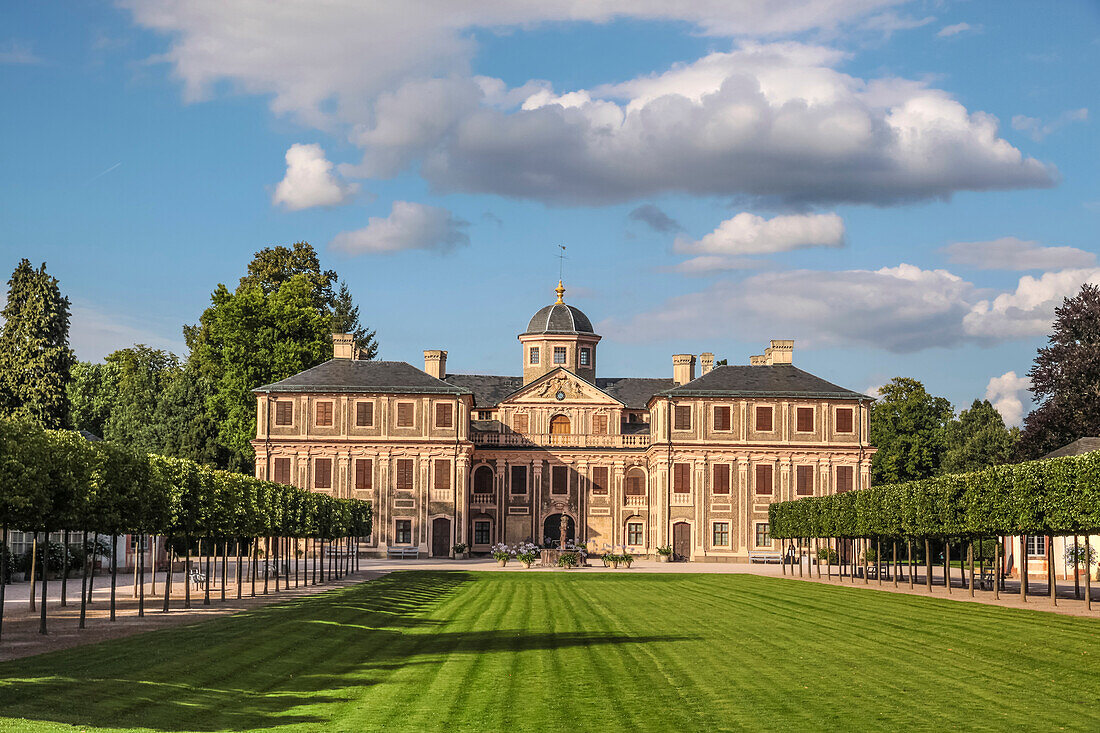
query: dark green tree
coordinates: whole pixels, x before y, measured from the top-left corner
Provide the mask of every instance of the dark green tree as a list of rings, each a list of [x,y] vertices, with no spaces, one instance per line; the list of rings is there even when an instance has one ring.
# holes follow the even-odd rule
[[[358,306],[354,304],[350,291],[345,283],[340,283],[339,289],[335,297],[333,306],[332,329],[333,333],[342,333],[354,335],[355,344],[358,348],[359,359],[368,360],[374,359],[377,355],[378,347],[375,337],[375,331],[366,329],[360,323]]]
[[[216,466],[226,466],[229,462],[229,453],[219,444],[217,426],[207,408],[206,399],[213,391],[211,378],[201,378],[196,360],[184,365],[169,382],[159,398],[153,420],[156,430],[157,452],[163,455],[186,459],[205,465]]]
[[[1020,443],[1020,454],[1025,457],[1038,457],[1082,437],[1100,435],[1100,287],[1086,283],[1075,297],[1066,299],[1057,310],[1048,346],[1039,350],[1029,375],[1033,400],[1037,406],[1024,420],[1025,424]]]
[[[77,430],[84,430],[103,438],[114,402],[114,395],[111,388],[117,380],[113,376],[114,366],[103,363],[82,362],[78,361],[73,366],[71,371],[72,379],[68,387],[73,427]]]
[[[1002,417],[988,400],[974,400],[970,408],[963,411],[945,427],[945,449],[940,467],[941,473],[963,473],[1009,462],[1013,457],[1019,437],[1019,428],[1006,428]]]
[[[919,381],[909,378],[897,377],[879,389],[879,399],[871,407],[869,436],[871,444],[878,449],[872,461],[872,477],[874,483],[893,483],[930,477],[939,471],[945,448],[946,427],[953,417],[953,408],[947,399],[930,395]]]
[[[2,313],[4,321],[0,334],[0,414],[27,418],[47,428],[69,427],[71,408],[67,390],[75,357],[68,343],[70,308],[69,300],[61,294],[57,279],[47,274],[44,262],[37,270],[24,258],[16,267],[8,284],[8,300]]]

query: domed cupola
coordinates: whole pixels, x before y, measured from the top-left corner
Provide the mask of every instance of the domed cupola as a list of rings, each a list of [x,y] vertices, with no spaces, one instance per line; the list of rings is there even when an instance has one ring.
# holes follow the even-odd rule
[[[590,381],[595,382],[595,347],[601,337],[594,333],[590,319],[579,309],[564,302],[565,287],[559,280],[556,302],[541,308],[531,319],[525,332],[518,337],[523,346],[524,358],[524,384],[528,383],[559,367],[563,367]]]

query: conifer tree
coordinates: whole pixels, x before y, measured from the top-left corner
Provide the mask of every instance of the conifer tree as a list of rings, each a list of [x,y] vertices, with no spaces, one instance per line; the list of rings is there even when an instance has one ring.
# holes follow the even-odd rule
[[[24,258],[16,267],[8,284],[8,300],[2,313],[4,321],[0,334],[0,414],[29,419],[47,428],[64,428],[70,425],[70,402],[67,390],[75,357],[68,344],[70,301],[61,294],[57,279],[47,274],[45,264],[36,269]]]

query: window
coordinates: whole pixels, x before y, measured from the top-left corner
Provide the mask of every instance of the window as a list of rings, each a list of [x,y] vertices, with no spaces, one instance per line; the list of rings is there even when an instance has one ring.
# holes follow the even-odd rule
[[[529,416],[526,414],[516,414],[513,419],[513,425],[515,432],[522,433],[527,433],[529,430]]]
[[[396,490],[409,491],[413,490],[414,480],[414,461],[411,459],[398,459],[396,462]]]
[[[274,458],[274,481],[281,484],[287,485],[291,485],[291,473],[290,458]]]
[[[645,494],[645,473],[639,468],[631,468],[627,473],[625,485],[625,495],[640,496]]]
[[[758,547],[771,547],[771,540],[769,532],[769,524],[765,523],[757,523],[755,530],[755,545]]]
[[[643,524],[640,522],[631,522],[627,524],[627,544],[632,545],[642,545],[644,541],[643,538]]]
[[[772,494],[772,466],[769,464],[758,464],[755,468],[755,493],[759,495],[768,495]]]
[[[840,408],[836,410],[836,421],[835,428],[837,433],[850,433],[854,432],[853,425],[853,410],[850,408]]]
[[[397,404],[397,427],[413,427],[414,421],[414,405],[410,402],[401,402]]]
[[[566,347],[554,347],[553,354],[553,364],[566,364]]]
[[[492,417],[492,411],[478,411],[477,415],[479,420],[490,420]]]
[[[579,366],[589,366],[591,362],[591,348],[581,348],[579,351]]]
[[[796,410],[796,432],[813,432],[814,428],[814,409],[811,407],[798,407]]]
[[[355,489],[367,491],[371,490],[373,485],[372,476],[372,459],[355,459]]]
[[[538,347],[530,347],[529,352],[529,363],[532,365],[538,365],[540,362],[540,353]]]
[[[852,466],[838,466],[836,470],[836,493],[841,493],[849,491],[853,489],[853,477],[854,471]]]
[[[314,488],[327,489],[332,487],[332,459],[328,458],[317,458],[315,461]]]
[[[316,403],[316,426],[332,426],[333,422],[333,404],[330,400]]]
[[[435,426],[438,428],[450,428],[453,426],[452,405],[448,403],[436,403],[435,420]]]
[[[474,521],[474,544],[479,545],[488,545],[490,542],[490,531],[491,523],[488,521]]]
[[[483,465],[477,468],[474,474],[474,493],[481,494],[486,494],[493,493],[493,484],[494,476],[493,471],[489,466]]]
[[[608,434],[608,415],[593,415],[593,433],[597,435],[604,435]]]
[[[373,426],[373,402],[358,402],[356,405],[356,425],[359,427]]]
[[[565,466],[553,466],[551,470],[553,475],[551,476],[552,482],[551,493],[558,494],[564,494],[568,493],[568,468]]]
[[[434,468],[434,489],[439,490],[451,490],[451,461],[444,459],[436,459],[433,464]]]
[[[713,546],[729,546],[730,542],[729,529],[729,522],[713,522],[712,541]]]
[[[770,432],[773,430],[772,411],[772,407],[768,406],[757,406],[755,410],[755,417],[756,431],[761,432]]]
[[[690,490],[690,464],[686,463],[676,463],[673,468],[674,470],[674,493],[688,493]]]
[[[550,431],[551,435],[566,435],[571,433],[571,423],[568,417],[564,415],[557,415],[552,417],[550,423]]]
[[[730,464],[715,464],[713,467],[713,493],[718,494],[729,494],[730,490]]]
[[[813,466],[807,465],[800,465],[796,467],[796,491],[797,495],[806,496],[813,495],[814,491],[814,470]]]
[[[527,494],[527,482],[528,470],[527,466],[511,466],[511,494]]]
[[[1046,555],[1046,537],[1039,535],[1027,535],[1027,553],[1029,557],[1042,557]]]
[[[674,430],[691,430],[691,405],[676,405],[674,411]]]
[[[412,544],[412,535],[411,528],[412,520],[408,519],[397,519],[395,522],[394,543],[399,544]]]
[[[288,426],[293,424],[293,402],[288,400],[280,400],[276,402],[276,409],[275,424],[279,426]]]
[[[728,406],[715,406],[713,414],[713,429],[716,431],[727,431],[731,430],[731,408]]]
[[[592,494],[603,495],[608,494],[608,480],[609,472],[606,466],[593,467],[592,478]]]

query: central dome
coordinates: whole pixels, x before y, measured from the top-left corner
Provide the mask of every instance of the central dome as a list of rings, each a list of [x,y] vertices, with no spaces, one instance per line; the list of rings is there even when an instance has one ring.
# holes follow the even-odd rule
[[[574,334],[581,333],[594,333],[590,320],[582,311],[575,307],[564,303],[555,303],[542,308],[530,319],[526,334],[549,333]]]

